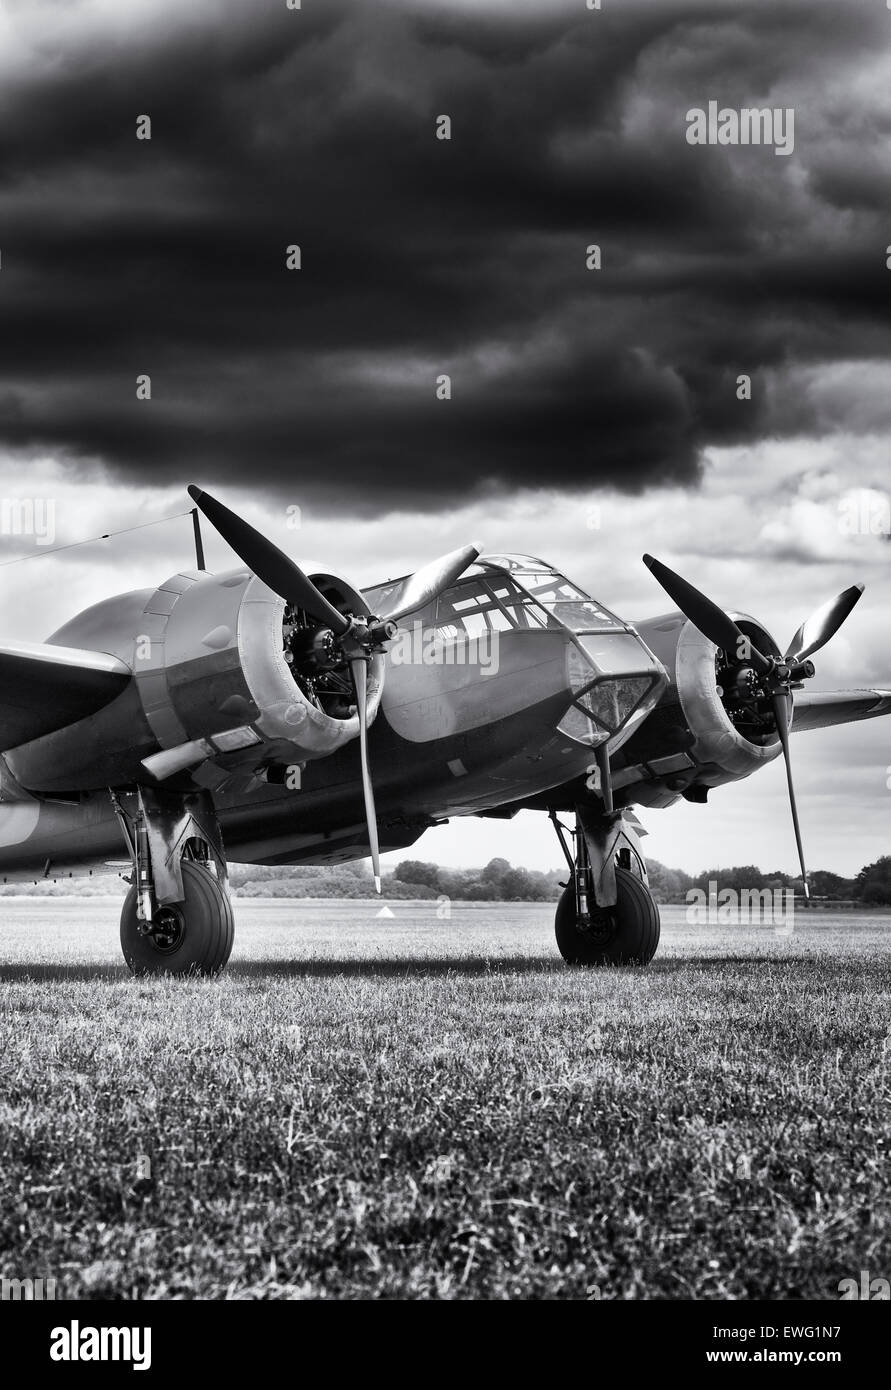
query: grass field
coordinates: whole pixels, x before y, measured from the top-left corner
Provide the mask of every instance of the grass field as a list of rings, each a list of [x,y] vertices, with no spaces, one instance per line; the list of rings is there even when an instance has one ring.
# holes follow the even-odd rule
[[[58,1297],[131,1298],[837,1298],[838,1282],[863,1270],[891,1278],[891,1208],[888,1173],[891,916],[799,916],[791,937],[760,927],[688,928],[681,909],[663,909],[663,947],[647,970],[569,971],[556,956],[549,906],[455,905],[450,922],[437,920],[429,905],[393,904],[394,919],[380,921],[373,904],[237,903],[238,931],[231,967],[220,981],[133,981],[118,960],[117,901],[5,900],[0,908],[0,1275],[56,1278]]]

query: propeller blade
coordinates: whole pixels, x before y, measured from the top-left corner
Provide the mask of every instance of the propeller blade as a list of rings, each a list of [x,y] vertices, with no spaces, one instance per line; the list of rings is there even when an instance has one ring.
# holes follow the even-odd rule
[[[823,647],[835,634],[846,620],[864,591],[864,584],[855,584],[818,608],[800,627],[790,643],[785,660],[800,661]]]
[[[308,612],[331,628],[338,637],[349,631],[350,623],[324,596],[296,564],[282,551],[253,527],[209,494],[190,484],[187,492],[211,523],[245,564],[270,588],[287,602]]]
[[[384,620],[397,622],[424,607],[458,578],[480,556],[479,548],[468,544],[425,565],[410,577],[397,607],[381,615]]]
[[[771,664],[750,642],[731,618],[717,605],[679,575],[650,555],[644,554],[643,561],[680,610],[707,638],[731,657],[736,656],[750,661],[755,668],[764,673],[772,669]]]
[[[368,730],[367,711],[367,665],[364,657],[351,659],[349,663],[356,695],[360,734],[360,755],[364,800],[376,893],[381,894],[381,872],[375,804],[369,765],[367,734]]]
[[[810,896],[797,808],[792,772],[789,741],[789,720],[787,698],[781,691],[772,695],[772,706],[784,756],[791,810],[805,897]]]

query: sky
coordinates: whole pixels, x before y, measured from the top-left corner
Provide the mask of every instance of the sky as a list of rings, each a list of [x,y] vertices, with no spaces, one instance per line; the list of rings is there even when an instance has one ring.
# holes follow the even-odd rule
[[[724,605],[756,614],[782,643],[817,604],[859,579],[866,596],[818,662],[817,687],[891,686],[889,542],[871,523],[888,504],[891,409],[891,12],[870,0],[690,0],[490,3],[485,0],[305,0],[298,11],[277,0],[0,3],[0,497],[50,504],[56,546],[185,511],[187,482],[207,486],[307,565],[314,558],[366,584],[403,572],[460,543],[543,555],[621,614],[638,619],[668,606],[639,557],[650,550]],[[113,591],[155,585],[190,559],[190,524],[185,518],[49,557],[36,539],[0,523],[1,566],[0,604],[0,637],[42,640],[76,610]],[[890,731],[877,721],[804,735],[793,742],[802,819],[811,864],[849,873],[889,850]],[[653,857],[692,871],[739,861],[792,870],[796,861],[780,764],[714,795],[710,804],[641,813]],[[512,822],[459,822],[425,835],[415,852],[451,865],[497,855],[538,868],[562,862],[549,828],[527,814]],[[794,111],[794,147],[689,144],[687,112],[711,102]],[[223,542],[206,537],[211,568],[230,563]],[[151,376],[151,400],[136,399],[139,375]],[[138,118],[149,115],[151,140],[136,139]],[[435,138],[440,116],[451,119],[450,140]],[[738,398],[739,375],[751,378],[751,399]],[[441,375],[451,379],[451,399],[436,398]],[[300,270],[286,268],[291,245],[300,246]],[[589,246],[600,247],[600,269],[588,269]]]

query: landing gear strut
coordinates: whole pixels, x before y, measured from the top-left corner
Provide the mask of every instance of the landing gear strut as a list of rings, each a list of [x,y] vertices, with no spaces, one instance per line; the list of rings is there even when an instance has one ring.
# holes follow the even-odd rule
[[[219,826],[207,794],[178,796],[140,787],[131,808],[125,810],[113,792],[109,792],[133,863],[132,885],[122,908],[120,932],[122,951],[129,967],[134,974],[205,975],[218,973],[227,963],[234,942],[234,922]]]
[[[571,833],[572,850],[567,841],[567,833],[552,810],[550,816],[572,874],[558,903],[555,921],[556,942],[565,962],[575,965],[624,965],[649,963],[657,950],[661,928],[658,908],[647,886],[645,865],[634,828],[621,812],[608,811],[601,815],[589,807],[576,808],[576,827]]]

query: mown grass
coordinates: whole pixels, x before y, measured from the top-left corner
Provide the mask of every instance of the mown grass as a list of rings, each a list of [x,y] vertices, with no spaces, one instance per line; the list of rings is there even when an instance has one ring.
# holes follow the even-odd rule
[[[394,904],[395,920],[380,922],[369,904],[238,903],[239,936],[229,973],[218,981],[132,981],[117,963],[116,904],[4,903],[0,942],[0,1274],[56,1278],[60,1297],[131,1298],[836,1298],[838,1282],[863,1270],[891,1277],[888,1139],[891,918],[810,920],[785,939],[765,928],[685,929],[671,909],[660,955],[647,971],[569,972],[555,955],[548,907],[454,907],[451,921],[437,921],[431,907]]]

